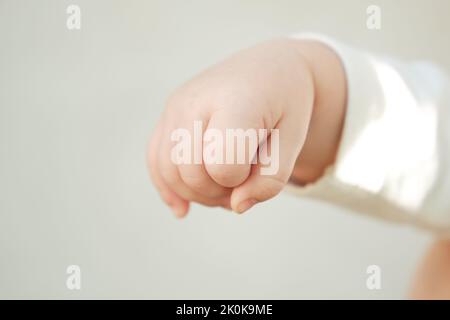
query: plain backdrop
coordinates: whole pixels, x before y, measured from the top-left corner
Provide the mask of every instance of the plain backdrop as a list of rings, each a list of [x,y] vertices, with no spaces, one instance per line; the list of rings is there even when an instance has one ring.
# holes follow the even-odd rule
[[[415,267],[432,239],[429,235],[408,227],[393,225],[320,203],[283,194],[241,216],[219,209],[209,209],[194,204],[188,219],[177,221],[160,200],[148,178],[145,163],[146,144],[167,96],[174,88],[204,68],[239,49],[267,39],[303,31],[321,32],[357,47],[406,59],[430,59],[450,70],[449,16],[450,2],[446,0],[367,1],[363,0],[228,1],[30,0],[0,0],[0,298],[370,298],[405,298]],[[380,265],[382,272],[382,290],[371,291],[366,288],[366,267],[373,264]],[[73,264],[81,266],[82,286],[80,292],[66,289],[66,267]],[[366,29],[366,8],[371,4],[380,5],[382,12],[382,28],[377,31]],[[67,8],[71,3],[81,7],[81,31],[70,31],[66,28]]]

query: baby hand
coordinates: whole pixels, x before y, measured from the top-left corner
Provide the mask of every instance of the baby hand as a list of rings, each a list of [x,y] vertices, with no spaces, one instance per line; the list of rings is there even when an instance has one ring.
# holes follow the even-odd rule
[[[272,198],[280,192],[291,177],[298,182],[305,183],[313,181],[321,175],[325,167],[334,161],[343,119],[345,99],[345,80],[339,60],[330,49],[318,42],[284,39],[267,42],[242,51],[201,73],[175,91],[168,100],[166,107],[152,137],[148,153],[148,164],[151,177],[162,198],[173,210],[178,218],[186,215],[191,201],[210,206],[220,206],[242,213],[257,203]]]

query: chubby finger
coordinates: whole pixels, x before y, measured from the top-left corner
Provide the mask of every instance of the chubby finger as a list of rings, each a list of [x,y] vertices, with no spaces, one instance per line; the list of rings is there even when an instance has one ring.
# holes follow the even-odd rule
[[[204,138],[204,147],[203,156],[207,173],[215,182],[224,187],[233,188],[244,182],[248,177],[250,173],[252,160],[258,148],[258,144],[257,129],[263,127],[264,123],[262,119],[249,112],[240,112],[238,108],[228,109],[221,109],[213,113],[210,119]]]
[[[186,121],[188,137],[190,141],[191,156],[188,162],[179,164],[178,167],[179,173],[181,178],[186,185],[200,195],[214,198],[218,198],[231,195],[231,189],[220,185],[211,178],[204,167],[203,154],[203,134],[207,127],[209,120],[207,115],[201,116],[197,114],[197,118]]]
[[[169,126],[173,129],[164,128],[161,137],[161,144],[158,151],[158,161],[159,173],[164,181],[178,196],[188,201],[193,201],[208,206],[217,206],[228,207],[230,206],[229,201],[231,192],[227,192],[215,197],[208,195],[204,195],[199,193],[185,183],[181,176],[178,165],[172,162],[171,158],[171,154],[174,143],[170,140],[171,132],[178,126]]]
[[[147,161],[148,171],[151,179],[158,191],[160,195],[163,200],[172,210],[176,216],[180,218],[184,217],[187,213],[189,209],[189,202],[177,195],[164,181],[159,172],[158,149],[162,132],[163,127],[161,123],[158,123],[151,138],[149,146],[147,150]]]

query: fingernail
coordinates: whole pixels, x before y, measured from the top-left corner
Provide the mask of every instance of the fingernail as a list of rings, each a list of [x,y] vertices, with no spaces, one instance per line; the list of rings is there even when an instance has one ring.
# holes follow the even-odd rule
[[[237,213],[242,213],[248,210],[252,207],[257,203],[257,200],[255,199],[248,199],[246,200],[241,202],[237,207]]]

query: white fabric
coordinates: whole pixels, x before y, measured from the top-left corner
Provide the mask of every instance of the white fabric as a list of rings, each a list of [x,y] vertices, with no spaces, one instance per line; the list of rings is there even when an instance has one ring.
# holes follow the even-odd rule
[[[323,36],[311,34],[300,34],[297,38],[317,40],[327,45],[335,51],[341,59],[345,70],[348,84],[348,101],[342,138],[340,144],[336,163],[316,182],[303,187],[295,187],[295,192],[302,196],[309,196],[332,202],[358,212],[397,221],[410,223],[446,235],[450,233],[450,82],[447,76],[435,66],[426,62],[416,62],[408,63],[374,55],[363,51],[354,49]]]

